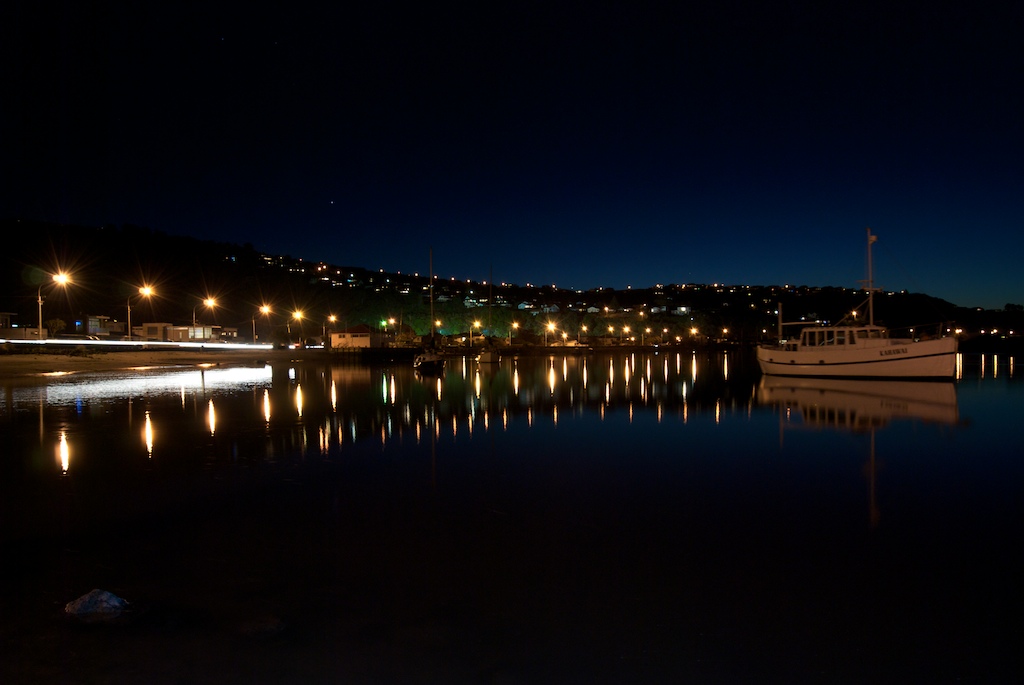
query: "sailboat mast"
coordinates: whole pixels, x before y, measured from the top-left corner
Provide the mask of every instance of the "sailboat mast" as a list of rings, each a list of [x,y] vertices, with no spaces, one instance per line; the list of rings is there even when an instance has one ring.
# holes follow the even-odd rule
[[[874,319],[873,298],[874,290],[872,260],[872,254],[871,245],[877,241],[877,237],[872,235],[870,227],[866,228],[867,234],[867,288],[869,295],[869,325],[874,325]]]
[[[429,275],[428,290],[430,317],[429,323],[430,329],[430,338],[432,345],[434,340],[435,325],[433,303],[433,288],[434,286],[432,260],[432,246],[429,250]]]

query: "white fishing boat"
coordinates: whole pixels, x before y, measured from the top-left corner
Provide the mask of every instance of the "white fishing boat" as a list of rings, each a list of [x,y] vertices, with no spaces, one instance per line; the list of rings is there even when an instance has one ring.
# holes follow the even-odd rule
[[[876,240],[868,228],[868,323],[842,322],[834,326],[810,326],[805,323],[787,324],[779,323],[779,343],[757,346],[756,355],[761,371],[767,375],[825,377],[951,379],[955,374],[957,339],[941,332],[934,337],[891,337],[888,329],[874,323],[873,297],[874,293],[871,270],[871,246]],[[785,325],[799,325],[803,327],[796,338],[784,336]]]

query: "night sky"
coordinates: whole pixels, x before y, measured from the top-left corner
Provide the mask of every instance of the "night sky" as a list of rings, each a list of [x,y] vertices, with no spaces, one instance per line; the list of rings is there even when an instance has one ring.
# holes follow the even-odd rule
[[[172,234],[248,244],[266,252],[343,265],[426,274],[431,260],[438,276],[583,289],[678,283],[776,284],[856,286],[865,275],[865,226],[880,237],[873,254],[877,286],[927,293],[961,305],[994,308],[1024,301],[1024,173],[1024,4],[981,3],[683,2],[548,2],[409,3],[282,3],[16,2],[3,8],[3,170],[0,215],[83,225],[133,224]]]

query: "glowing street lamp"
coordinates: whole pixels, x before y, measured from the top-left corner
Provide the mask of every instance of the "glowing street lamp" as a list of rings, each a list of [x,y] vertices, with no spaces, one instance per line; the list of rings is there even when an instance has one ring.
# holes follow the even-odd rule
[[[555,325],[553,322],[549,322],[546,326],[545,333],[545,346],[549,345],[548,344],[548,333],[555,333]]]
[[[262,305],[259,309],[258,314],[266,315],[269,321],[269,315],[272,309],[267,305]],[[253,343],[256,343],[257,338],[256,327],[256,315],[254,314],[252,319],[253,333]]]
[[[130,295],[127,299],[127,338],[130,342],[132,339],[131,310],[131,298]],[[150,297],[154,294],[154,290],[148,286],[143,286],[139,288],[139,294],[144,297]]]
[[[196,339],[196,325],[197,327],[196,311],[199,305],[198,304],[193,308],[192,327],[192,336],[193,340]],[[202,302],[202,304],[211,309],[216,306],[216,301],[212,298],[206,297]]]
[[[291,320],[293,320],[300,323],[304,316],[302,310],[297,310],[292,312],[291,319],[286,324],[287,332],[289,336],[289,341],[291,334]]]
[[[330,314],[328,317],[327,322],[324,323],[323,328],[323,335],[325,342],[325,347],[330,347],[330,342],[327,336],[327,324],[330,323],[331,324],[331,328],[333,331],[333,325],[337,320],[336,315]]]
[[[473,328],[481,328],[481,323],[478,319],[473,322]],[[473,331],[471,327],[470,334],[470,348],[473,344]],[[482,332],[481,330],[481,338],[482,336]]]
[[[513,330],[517,330],[519,327],[519,323],[517,322],[513,322],[510,328],[509,333],[509,344],[511,347],[512,343]]]
[[[43,323],[42,316],[42,308],[43,300],[41,291],[43,286],[40,284],[37,294],[39,326],[37,332],[38,339],[42,340]],[[70,282],[70,277],[62,272],[52,275],[52,281],[58,285],[65,286]]]

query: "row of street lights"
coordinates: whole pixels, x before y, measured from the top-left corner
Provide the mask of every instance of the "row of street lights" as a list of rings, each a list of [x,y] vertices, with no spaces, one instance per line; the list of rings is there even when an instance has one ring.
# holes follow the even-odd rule
[[[201,304],[212,310],[218,304],[214,298],[207,297],[193,307],[192,320],[192,337],[195,338],[198,324],[197,311]],[[37,294],[38,314],[38,337],[42,340],[43,322],[42,306],[43,302],[43,284],[40,284]],[[131,322],[132,302],[133,296],[129,295],[126,302],[127,318],[127,340],[132,340],[133,335]],[[71,276],[62,272],[52,274],[52,283],[65,287],[72,282]],[[156,293],[155,289],[147,285],[138,288],[138,299],[153,297]],[[287,322],[288,333],[291,334],[290,321],[301,321],[304,317],[303,311],[298,310],[293,312]],[[270,305],[262,305],[259,309],[259,314],[269,317],[272,312]],[[253,341],[256,341],[256,316],[253,315]],[[328,321],[333,324],[337,321],[337,317],[333,314],[328,317]],[[327,333],[327,322],[325,322],[323,331],[325,338]]]
[[[269,319],[273,309],[264,303],[252,317],[253,343],[257,339],[256,326],[256,313]],[[52,280],[56,285],[65,286],[72,282],[69,275],[62,273],[52,274]],[[291,336],[291,321],[299,322],[305,317],[301,310],[292,311],[290,318],[286,322],[287,332]],[[131,295],[127,299],[127,339],[132,340],[131,311]],[[41,284],[37,294],[39,312],[39,337],[42,338],[42,308],[43,300]],[[544,328],[545,346],[548,346],[548,335],[557,332],[556,323],[548,322]],[[152,287],[144,285],[138,291],[140,298],[149,298],[156,294]],[[200,304],[195,305],[192,316],[192,337],[195,338],[197,323],[197,311]],[[207,297],[200,303],[211,310],[217,305],[215,298]],[[322,327],[325,339],[327,334],[327,323],[335,324],[338,318],[332,313]],[[625,325],[619,328],[620,340],[631,333],[631,326]],[[520,323],[512,322],[509,332],[509,345],[513,340],[513,331],[518,331]],[[641,330],[641,346],[645,343],[646,336],[651,333],[651,328],[647,327]],[[472,345],[473,328],[481,329],[481,321],[474,321],[470,333],[470,345]],[[577,339],[578,343],[581,335],[588,333],[588,327],[583,325]],[[609,325],[608,332],[614,336],[615,326]],[[394,317],[381,324],[395,324]],[[562,331],[563,341],[568,339],[568,332]],[[698,332],[696,328],[691,328],[690,334],[695,336]],[[441,327],[441,320],[433,322],[437,328]],[[667,327],[662,333],[667,334]]]

